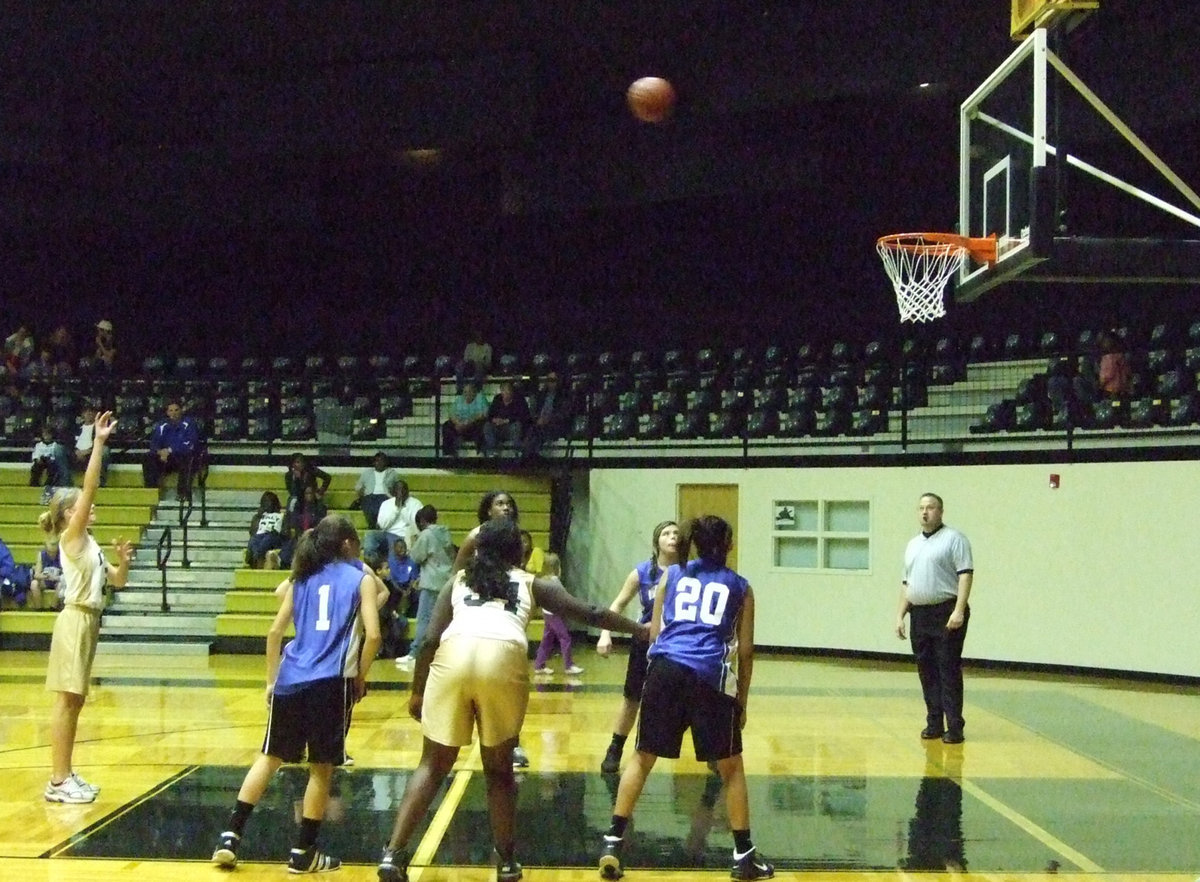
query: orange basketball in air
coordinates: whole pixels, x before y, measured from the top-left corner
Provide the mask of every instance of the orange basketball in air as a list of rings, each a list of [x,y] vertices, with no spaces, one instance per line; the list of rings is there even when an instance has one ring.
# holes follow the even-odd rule
[[[650,76],[637,79],[627,88],[627,101],[634,116],[643,122],[654,123],[661,122],[669,116],[673,108],[676,97],[675,91],[670,82],[663,78]]]

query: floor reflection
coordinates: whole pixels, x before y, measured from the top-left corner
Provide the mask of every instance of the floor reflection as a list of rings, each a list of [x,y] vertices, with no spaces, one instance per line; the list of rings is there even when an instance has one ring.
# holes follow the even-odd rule
[[[961,785],[964,748],[960,745],[946,745],[939,741],[926,742],[926,762],[915,800],[914,813],[908,824],[907,852],[901,863],[901,869],[923,871],[964,871],[967,866],[963,833],[963,794]]]

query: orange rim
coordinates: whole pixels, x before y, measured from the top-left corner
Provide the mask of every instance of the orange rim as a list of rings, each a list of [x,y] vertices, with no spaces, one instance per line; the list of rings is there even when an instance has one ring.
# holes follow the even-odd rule
[[[982,238],[972,238],[951,233],[923,232],[893,234],[882,236],[877,241],[878,247],[917,254],[927,254],[943,250],[947,246],[961,248],[970,254],[977,263],[995,264],[997,252],[997,238],[995,234]]]

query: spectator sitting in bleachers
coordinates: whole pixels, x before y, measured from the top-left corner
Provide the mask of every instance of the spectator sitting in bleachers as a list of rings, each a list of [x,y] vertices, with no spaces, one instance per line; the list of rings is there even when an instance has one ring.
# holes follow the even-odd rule
[[[38,552],[33,571],[33,581],[41,598],[38,602],[38,608],[43,608],[44,599],[54,598],[54,609],[61,609],[65,598],[61,581],[62,573],[58,537],[50,535],[46,539],[43,548]]]
[[[33,357],[34,351],[34,341],[29,326],[22,324],[10,335],[6,338],[4,346],[4,360],[11,375],[15,377],[22,374],[23,370]]]
[[[566,433],[571,411],[570,403],[560,387],[559,376],[556,371],[550,371],[545,376],[543,385],[537,397],[529,430],[526,434],[524,452],[527,457],[536,457],[547,442],[563,437]]]
[[[464,386],[462,392],[455,397],[451,406],[449,419],[442,424],[442,449],[445,456],[458,456],[460,441],[473,441],[478,447],[483,443],[483,426],[487,418],[488,410],[488,402],[479,392],[478,388],[474,382],[467,382]]]
[[[385,556],[396,540],[403,540],[407,547],[414,542],[419,531],[416,522],[416,514],[424,505],[415,497],[411,496],[407,482],[399,478],[391,485],[391,496],[380,505],[377,514],[377,530],[368,534],[364,550],[365,554],[373,556]]]
[[[381,451],[374,455],[371,467],[363,470],[355,486],[356,498],[350,506],[361,510],[365,516],[367,529],[372,530],[377,529],[377,519],[380,506],[389,498],[394,482],[401,478],[396,469],[389,467],[387,455]]]
[[[318,495],[317,488],[313,486],[305,487],[303,499],[299,501],[294,510],[287,513],[289,529],[283,546],[280,551],[280,564],[282,568],[291,569],[296,543],[304,532],[315,527],[320,520],[328,513],[326,504]]]
[[[517,394],[514,385],[511,381],[506,381],[501,384],[500,391],[493,399],[489,407],[487,419],[483,427],[483,444],[482,451],[486,457],[499,454],[501,445],[506,445],[521,451],[525,432],[530,422],[530,415],[528,403],[523,395]]]
[[[106,318],[97,322],[93,356],[94,366],[106,373],[112,374],[116,366],[117,351],[114,336],[114,330],[112,322]]]
[[[493,357],[492,346],[486,342],[482,329],[477,327],[472,332],[469,341],[466,345],[461,359],[456,366],[456,392],[460,393],[464,390],[466,382],[474,382],[477,387],[481,389],[491,368]]]
[[[10,600],[18,606],[24,606],[28,599],[32,599],[35,610],[41,608],[41,598],[40,587],[35,586],[29,566],[17,565],[9,547],[0,539],[0,597]]]
[[[70,331],[65,324],[60,324],[49,336],[46,341],[51,350],[53,361],[57,365],[66,365],[69,371],[74,367],[76,355]]]
[[[280,550],[283,548],[286,536],[286,517],[278,496],[269,490],[262,494],[257,512],[252,518],[249,528],[250,537],[247,544],[246,561],[249,568],[262,569],[269,556],[274,565],[268,569],[277,569],[281,563]]]
[[[299,502],[306,497],[306,491],[310,489],[314,491],[315,497],[319,499],[325,495],[332,481],[330,474],[311,463],[303,453],[294,453],[291,458],[288,470],[285,474],[285,485],[288,495],[286,510],[290,513],[295,511]]]
[[[42,426],[40,439],[32,448],[29,486],[36,486],[42,484],[45,488],[43,502],[47,501],[55,486],[71,486],[71,476],[69,460],[63,445],[54,438],[52,427],[47,423]]]
[[[95,423],[97,408],[89,402],[83,405],[81,411],[81,424],[75,440],[75,464],[85,469],[89,460],[94,442]],[[107,444],[102,450],[100,481],[100,487],[106,486],[108,469],[111,457]]]
[[[150,437],[150,448],[143,462],[143,478],[145,487],[157,487],[161,476],[174,472],[178,474],[177,491],[180,499],[191,499],[193,474],[199,465],[198,461],[202,448],[198,427],[192,419],[183,415],[182,406],[178,400],[170,400],[166,407],[166,418],[156,424]]]
[[[48,380],[69,377],[71,373],[70,364],[56,361],[52,347],[48,344],[44,344],[38,348],[37,357],[29,361],[22,370],[21,376],[28,380]]]

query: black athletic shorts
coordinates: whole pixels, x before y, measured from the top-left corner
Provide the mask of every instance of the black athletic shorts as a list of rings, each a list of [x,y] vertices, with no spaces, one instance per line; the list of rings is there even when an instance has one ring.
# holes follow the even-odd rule
[[[647,670],[649,642],[633,638],[630,643],[628,664],[624,684],[623,694],[626,699],[636,702],[641,700]]]
[[[302,762],[307,755],[307,762],[340,765],[343,761],[348,708],[352,704],[351,681],[345,678],[338,677],[315,681],[296,692],[273,696],[262,751],[266,754],[290,763]]]
[[[696,759],[703,762],[723,759],[740,754],[742,750],[740,722],[741,710],[735,698],[721,693],[704,683],[691,669],[662,657],[650,659],[642,696],[636,745],[637,750],[661,757],[679,758],[684,732],[690,727]]]

